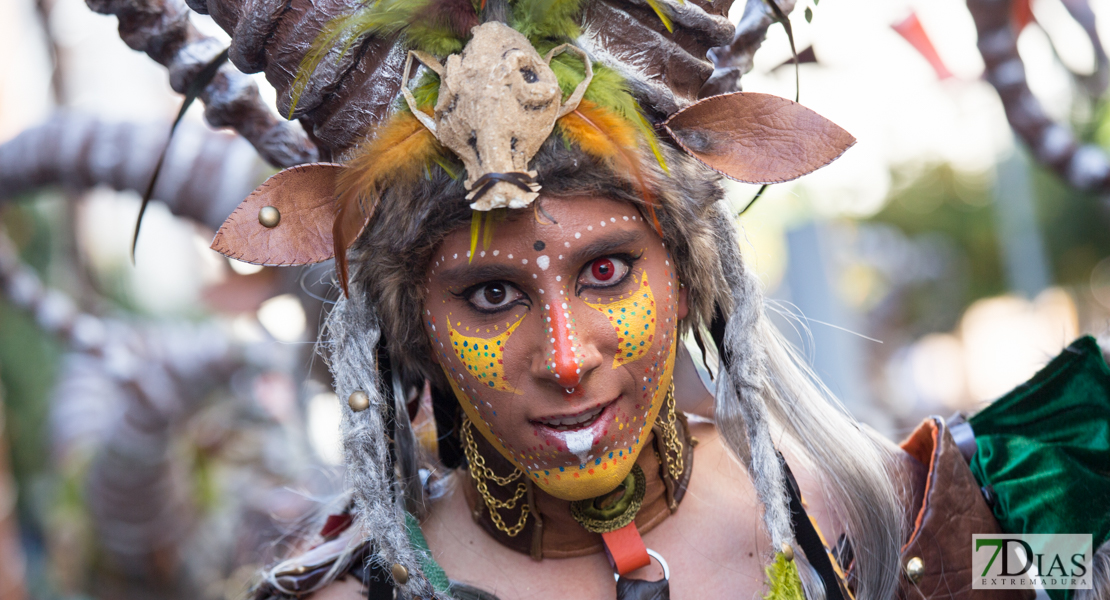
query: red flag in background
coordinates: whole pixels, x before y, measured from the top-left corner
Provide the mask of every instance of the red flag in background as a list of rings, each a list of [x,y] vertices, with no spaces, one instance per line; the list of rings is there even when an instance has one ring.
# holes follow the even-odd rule
[[[907,18],[900,22],[892,25],[892,28],[911,44],[932,66],[938,78],[942,80],[954,77],[944,64],[915,13],[911,12]]]

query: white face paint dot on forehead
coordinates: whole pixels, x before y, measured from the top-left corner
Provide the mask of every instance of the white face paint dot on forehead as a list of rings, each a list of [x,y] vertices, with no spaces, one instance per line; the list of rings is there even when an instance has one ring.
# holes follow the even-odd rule
[[[624,216],[622,217],[624,221],[629,221],[629,217],[628,216]]]
[[[575,238],[577,239],[581,238],[581,234],[580,232],[576,232],[574,235]]]
[[[594,226],[590,225],[586,227],[588,231],[592,231]]]
[[[454,254],[453,255],[453,259],[457,259],[458,258],[458,254],[456,253]]]
[[[513,259],[513,255],[512,254],[508,254],[508,259]]]
[[[610,219],[610,223],[611,222],[615,223],[616,221],[615,217],[611,217]]]
[[[601,221],[600,222],[601,227],[604,227],[608,224],[604,221],[605,220]]]
[[[527,265],[528,263],[528,259],[522,259],[522,263],[523,265]]]
[[[492,253],[492,255],[496,257],[497,256],[499,255],[499,250],[494,250]]]
[[[485,252],[484,250],[480,252],[479,256],[483,258],[486,256],[486,250]]]
[[[572,245],[568,242],[564,242],[565,247],[569,248]]]
[[[545,271],[549,268],[550,260],[547,255],[542,255],[536,258],[536,265],[540,267],[540,269]]]

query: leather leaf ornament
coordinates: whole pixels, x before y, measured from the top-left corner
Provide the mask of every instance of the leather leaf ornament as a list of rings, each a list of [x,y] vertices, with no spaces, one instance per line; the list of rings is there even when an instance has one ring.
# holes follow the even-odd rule
[[[684,150],[711,168],[732,179],[743,182],[761,184],[778,183],[798,178],[832,162],[855,143],[855,138],[842,128],[808,108],[790,100],[773,95],[747,92],[736,92],[706,98],[672,115],[662,126]]]
[[[335,181],[344,166],[330,163],[311,163],[286,169],[272,176],[249,195],[224,222],[211,244],[211,248],[230,258],[250,263],[271,266],[286,266],[303,265],[321,262],[334,257],[333,230],[335,216]],[[264,207],[274,207],[281,216],[276,226],[266,227],[261,223],[260,212]]]

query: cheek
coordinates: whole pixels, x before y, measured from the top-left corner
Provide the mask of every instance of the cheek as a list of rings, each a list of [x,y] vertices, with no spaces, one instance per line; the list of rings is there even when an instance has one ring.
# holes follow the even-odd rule
[[[613,359],[612,369],[641,359],[651,348],[655,339],[657,311],[654,295],[651,289],[647,272],[641,274],[639,283],[635,290],[625,295],[609,299],[602,303],[587,303],[607,317],[617,334],[618,349]]]
[[[525,315],[491,326],[475,328],[463,327],[461,322],[455,322],[447,315],[448,343],[454,354],[465,370],[480,388],[515,394],[522,393],[511,385],[504,369],[504,354],[509,343],[509,339],[524,319]]]

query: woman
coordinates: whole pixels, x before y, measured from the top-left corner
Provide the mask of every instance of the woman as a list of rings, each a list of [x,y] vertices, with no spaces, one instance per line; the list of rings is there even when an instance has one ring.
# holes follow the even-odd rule
[[[406,53],[396,108],[342,164],[318,163],[281,172],[257,190],[227,221],[212,246],[233,258],[265,264],[303,264],[335,257],[343,296],[329,316],[326,351],[344,409],[344,449],[353,501],[348,511],[332,516],[304,553],[270,569],[256,596],[579,598],[731,597],[820,598],[962,598],[971,592],[969,534],[1000,532],[953,438],[939,419],[930,421],[899,450],[853,422],[806,371],[765,317],[759,286],[743,262],[718,178],[770,183],[800,176],[833,160],[853,142],[849,134],[793,102],[758,94],[728,94],[697,101],[682,97],[673,71],[665,94],[641,81],[643,63],[621,70],[610,51],[621,34],[605,2],[464,1],[433,4],[382,0],[330,21],[309,49],[290,92],[292,113],[329,53],[365,38],[399,35]],[[680,341],[689,334],[721,356],[712,418],[687,422],[683,409],[708,403]],[[718,22],[711,4],[647,4],[625,12],[661,32]],[[438,457],[423,457],[412,433],[406,390],[430,381],[439,440]],[[1026,597],[1023,591],[1003,590],[978,594],[998,598]]]

